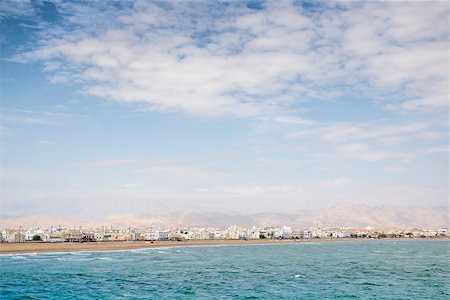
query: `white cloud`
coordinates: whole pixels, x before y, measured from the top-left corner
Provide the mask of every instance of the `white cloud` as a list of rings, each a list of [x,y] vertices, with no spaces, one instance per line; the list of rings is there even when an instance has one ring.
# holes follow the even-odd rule
[[[369,122],[350,122],[336,123],[329,125],[317,124],[307,128],[299,127],[290,128],[282,133],[285,140],[292,142],[296,141],[303,144],[322,142],[321,151],[325,152],[337,150],[340,154],[358,159],[369,161],[377,161],[389,159],[400,159],[405,162],[427,151],[426,149],[435,143],[439,143],[446,137],[445,128],[426,122],[406,122],[398,123],[391,120],[378,120]]]
[[[35,12],[32,4],[31,0],[4,0],[0,2],[0,20],[7,18],[28,17],[34,15]]]
[[[388,159],[393,158],[400,155],[394,155],[393,153],[382,151],[374,151],[369,148],[367,144],[359,144],[354,143],[350,144],[341,145],[340,150],[343,154],[356,158],[369,161],[376,161]]]
[[[421,98],[409,100],[399,104],[392,104],[386,105],[386,109],[394,111],[397,110],[421,110],[419,109],[427,110],[431,110],[441,108],[448,108],[449,103],[448,102],[448,94],[443,94],[441,95],[433,95],[429,98]]]
[[[248,116],[274,114],[286,111],[294,105],[304,102],[339,94],[343,86],[371,95],[389,109],[416,110],[441,108],[447,105],[442,96],[447,94],[447,21],[448,9],[446,3],[347,3],[339,9],[324,9],[319,12],[306,11],[285,1],[267,3],[265,10],[251,10],[238,4],[223,7],[215,3],[170,3],[169,8],[164,8],[156,3],[139,1],[131,8],[119,10],[107,5],[98,8],[66,3],[61,7],[69,17],[66,21],[75,25],[73,30],[49,31],[40,49],[17,56],[24,61],[39,60],[51,66],[53,81],[74,80],[83,84],[86,93],[117,101],[148,104],[153,110],[180,111],[191,115],[210,116]]]

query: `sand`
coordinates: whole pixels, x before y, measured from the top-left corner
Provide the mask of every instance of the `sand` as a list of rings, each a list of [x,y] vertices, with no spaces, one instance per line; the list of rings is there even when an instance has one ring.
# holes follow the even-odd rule
[[[132,241],[104,242],[80,243],[55,243],[35,242],[13,243],[0,243],[0,254],[25,253],[58,252],[96,251],[126,250],[164,247],[185,246],[230,245],[268,244],[288,244],[299,243],[322,242],[367,241],[400,240],[431,240],[429,239],[414,239],[410,238],[400,239],[356,239],[340,238],[338,239],[313,239],[309,240],[305,239],[297,240],[217,240],[200,240],[178,241],[154,241],[156,242]]]
[[[122,250],[153,248],[163,247],[186,246],[220,245],[258,244],[281,243],[293,243],[293,240],[246,240],[191,240],[189,241],[157,241],[153,242],[135,241],[100,242],[82,243],[55,243],[35,242],[13,243],[0,243],[0,254],[15,253],[26,253],[49,252],[64,252],[87,251],[99,251]]]

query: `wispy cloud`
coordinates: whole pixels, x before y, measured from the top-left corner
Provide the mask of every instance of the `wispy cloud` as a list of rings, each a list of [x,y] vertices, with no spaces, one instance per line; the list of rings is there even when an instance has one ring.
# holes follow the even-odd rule
[[[0,20],[5,18],[9,18],[26,17],[33,16],[35,13],[35,11],[32,4],[32,1],[26,0],[5,0],[1,2],[0,3]]]
[[[30,115],[38,115],[42,116],[59,117],[72,117],[75,115],[74,114],[58,112],[48,111],[38,111],[22,109],[9,109],[8,111],[15,113],[18,113]]]
[[[52,121],[48,119],[39,117],[24,116],[12,115],[0,114],[0,118],[5,122],[17,123],[21,124],[36,125],[54,125],[56,124]]]
[[[400,123],[389,120],[376,120],[369,122],[341,122],[328,125],[322,124],[318,124],[306,128],[300,127],[298,128],[294,127],[283,131],[283,138],[289,141],[301,143],[323,143],[321,148],[324,152],[337,150],[337,153],[345,156],[368,161],[379,161],[389,159],[398,159],[402,161],[407,161],[427,151],[431,144],[442,143],[446,136],[445,129],[427,122],[404,122]]]
[[[141,162],[140,160],[132,159],[112,159],[108,160],[104,160],[92,161],[85,162],[71,163],[66,165],[66,167],[77,168],[82,168],[86,167],[90,168],[109,167],[121,166],[126,165],[132,165]]]
[[[344,154],[351,157],[369,161],[376,161],[394,158],[403,156],[403,155],[385,151],[374,151],[370,149],[368,145],[364,144],[350,143],[352,144],[345,144],[339,147],[339,150]]]
[[[37,143],[38,146],[46,146],[53,145],[54,143],[54,141],[52,140],[39,140]]]
[[[51,111],[39,111],[23,109],[8,108],[0,108],[0,118],[3,122],[16,124],[23,125],[49,125],[53,126],[58,124],[58,121],[62,118],[69,118],[75,115],[68,113],[57,112]]]
[[[450,146],[446,145],[448,146],[434,147],[430,148],[425,151],[425,153],[449,153],[450,151]]]

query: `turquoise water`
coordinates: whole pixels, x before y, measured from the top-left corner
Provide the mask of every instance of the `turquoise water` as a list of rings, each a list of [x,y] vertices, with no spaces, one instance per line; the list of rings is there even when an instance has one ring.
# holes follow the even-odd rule
[[[449,299],[449,241],[360,241],[338,243],[309,243],[286,245],[262,245],[183,247],[107,252],[88,252],[21,255],[0,255],[0,299],[282,299],[441,299]]]

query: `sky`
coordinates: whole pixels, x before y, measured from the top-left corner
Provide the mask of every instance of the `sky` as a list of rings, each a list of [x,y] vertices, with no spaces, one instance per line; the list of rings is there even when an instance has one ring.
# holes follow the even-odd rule
[[[423,206],[448,206],[448,161],[449,149],[448,88],[449,72],[448,25],[449,5],[447,1],[433,2],[187,1],[47,1],[5,0],[0,2],[1,42],[0,163],[0,218],[33,215],[99,217],[119,213],[192,212],[220,212],[231,214],[266,212],[292,213],[344,204]]]

